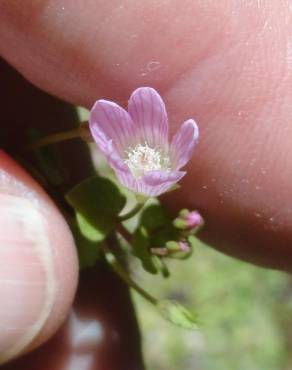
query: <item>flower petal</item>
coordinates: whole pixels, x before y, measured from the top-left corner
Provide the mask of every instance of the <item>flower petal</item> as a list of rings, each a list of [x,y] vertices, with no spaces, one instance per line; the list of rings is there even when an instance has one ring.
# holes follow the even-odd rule
[[[108,163],[113,169],[115,172],[119,171],[128,172],[129,170],[128,166],[125,163],[121,158],[118,152],[114,149],[113,150],[112,141],[108,141],[106,149],[103,152],[105,155],[107,159]]]
[[[98,126],[94,126],[91,130],[93,136],[99,148],[105,156],[109,165],[116,171],[118,170],[121,171],[128,171],[128,167],[124,162],[120,156],[116,149],[113,148],[113,144],[111,139],[108,139],[105,135],[103,131],[98,129]]]
[[[142,194],[146,196],[153,197],[158,196],[167,191],[178,181],[186,174],[182,171],[177,171],[169,173],[165,171],[151,171],[147,173],[147,174],[140,178],[135,178],[130,171],[117,171],[116,173],[119,180],[123,185],[134,192]]]
[[[179,170],[181,168],[189,161],[191,157],[199,136],[199,131],[198,127],[196,123],[193,119],[188,119],[190,120],[185,121],[180,128],[173,138],[171,144],[170,153],[172,165],[175,170]]]
[[[160,170],[156,170],[154,171],[150,171],[146,173],[143,177],[143,181],[148,185],[153,186],[159,186],[165,183],[170,183],[168,182],[174,183],[179,181],[186,173],[185,171],[170,171],[172,172]]]
[[[94,139],[102,151],[103,153],[107,142],[111,140],[113,147],[123,158],[124,152],[134,139],[134,129],[133,122],[129,114],[122,108],[114,102],[103,100],[98,100],[94,105],[90,113],[89,126]]]
[[[164,103],[157,91],[149,87],[143,87],[135,90],[130,97],[128,107],[128,111],[134,122],[135,127],[137,130],[137,140],[141,143],[146,141],[149,146],[153,147],[157,146],[164,150],[168,150],[168,122],[167,115]]]
[[[183,171],[173,171],[169,172],[159,170],[161,171],[150,171],[145,174],[141,180],[144,184],[144,186],[147,190],[148,195],[153,197],[158,196],[166,192],[184,176],[187,173]]]
[[[116,171],[116,174],[118,178],[119,182],[127,188],[131,190],[136,193],[139,193],[139,188],[137,180],[130,171],[130,170],[126,171]]]

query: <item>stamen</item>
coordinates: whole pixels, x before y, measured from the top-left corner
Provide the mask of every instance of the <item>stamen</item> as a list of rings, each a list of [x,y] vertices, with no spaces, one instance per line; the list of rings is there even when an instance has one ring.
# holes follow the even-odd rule
[[[126,152],[127,157],[124,161],[128,166],[132,173],[136,178],[143,176],[146,172],[156,170],[163,170],[170,171],[170,162],[169,158],[161,149],[157,148],[151,148],[145,141],[145,145],[139,144],[133,148],[129,148]]]

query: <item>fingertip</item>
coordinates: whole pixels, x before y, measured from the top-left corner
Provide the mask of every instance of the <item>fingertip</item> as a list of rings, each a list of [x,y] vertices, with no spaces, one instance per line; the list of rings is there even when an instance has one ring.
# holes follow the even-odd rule
[[[4,152],[0,151],[0,282],[1,309],[0,314],[0,363],[3,363],[39,345],[49,338],[59,327],[66,317],[72,302],[76,289],[78,273],[77,258],[73,239],[70,231],[62,215],[41,187],[14,161]]]

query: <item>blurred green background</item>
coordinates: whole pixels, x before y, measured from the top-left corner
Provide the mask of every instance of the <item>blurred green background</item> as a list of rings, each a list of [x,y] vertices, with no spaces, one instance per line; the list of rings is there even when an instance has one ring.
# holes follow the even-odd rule
[[[200,322],[199,329],[195,331],[181,329],[165,321],[150,304],[133,292],[133,296],[142,332],[145,361],[148,370],[292,370],[292,279],[288,274],[260,268],[228,257],[198,242],[192,257],[185,261],[173,261],[170,266],[172,274],[169,279],[149,275],[142,271],[138,262],[133,261],[131,268],[133,276],[145,288],[159,298],[176,299],[194,311],[198,311]]]

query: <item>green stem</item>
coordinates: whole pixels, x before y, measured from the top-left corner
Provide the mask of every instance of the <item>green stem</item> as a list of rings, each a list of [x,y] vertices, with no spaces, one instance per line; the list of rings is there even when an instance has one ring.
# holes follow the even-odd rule
[[[57,133],[55,134],[49,135],[34,142],[30,145],[28,147],[29,150],[33,150],[46,146],[64,141],[73,139],[78,138],[80,138],[80,129],[78,128],[74,128],[74,129]]]
[[[147,292],[134,281],[132,279],[129,275],[127,271],[120,265],[117,259],[113,253],[109,251],[109,250],[105,245],[104,249],[105,253],[105,256],[108,262],[112,267],[113,269],[117,274],[126,284],[132,288],[142,296],[149,302],[155,306],[158,304],[158,300]]]
[[[138,202],[134,207],[134,208],[127,213],[118,217],[119,221],[122,222],[127,220],[131,218],[137,214],[143,207],[145,203],[146,202]]]
[[[117,230],[119,234],[121,234],[126,241],[130,244],[131,244],[132,240],[132,236],[128,230],[127,230],[123,224],[119,222],[116,226],[116,230]]]

